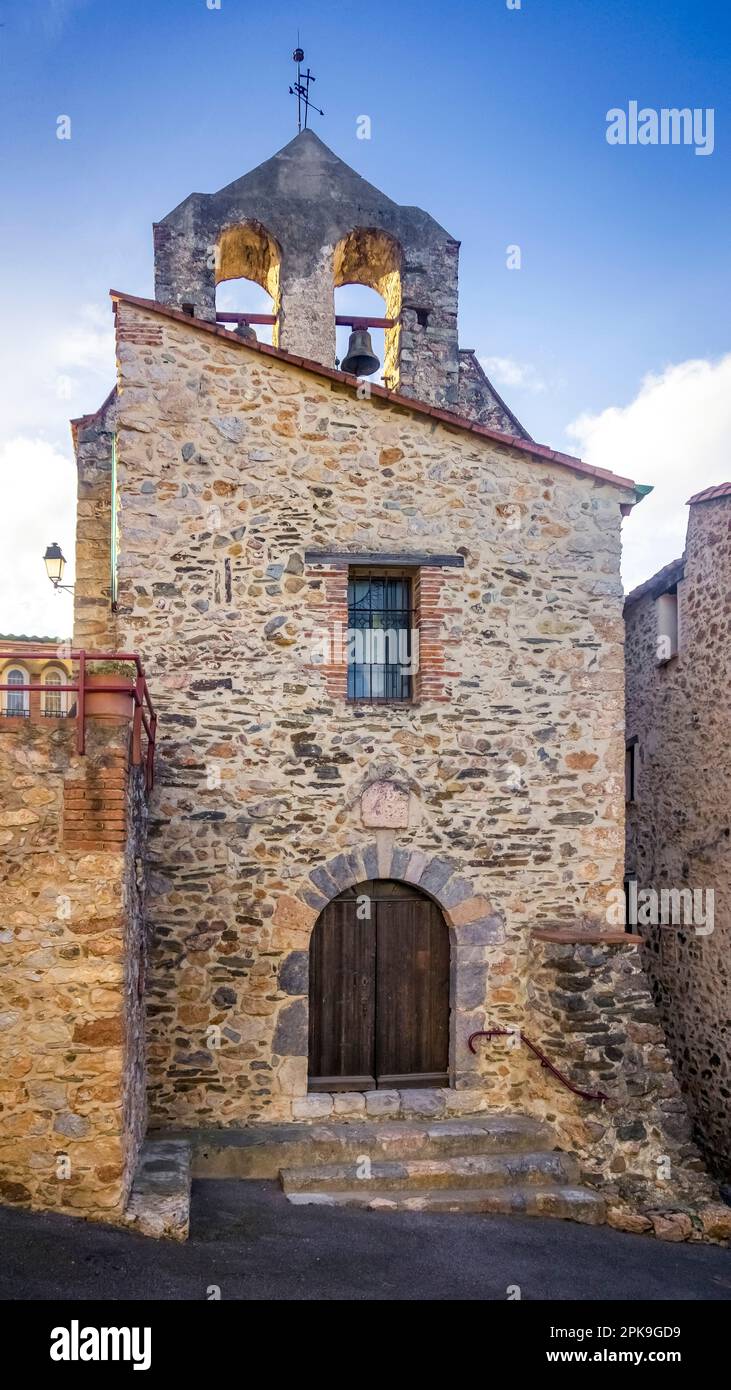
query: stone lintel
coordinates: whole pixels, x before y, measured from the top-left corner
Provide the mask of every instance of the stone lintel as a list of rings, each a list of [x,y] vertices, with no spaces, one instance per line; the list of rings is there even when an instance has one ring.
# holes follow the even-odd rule
[[[390,566],[422,568],[464,567],[464,556],[458,553],[433,555],[419,552],[351,552],[336,550],[324,550],[306,549],[304,558],[306,564],[321,564],[367,566]]]

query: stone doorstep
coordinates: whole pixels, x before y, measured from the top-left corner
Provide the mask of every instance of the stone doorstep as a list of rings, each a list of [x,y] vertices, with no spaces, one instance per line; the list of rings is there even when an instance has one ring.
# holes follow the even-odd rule
[[[182,1241],[187,1239],[189,1232],[190,1205],[192,1174],[192,1151],[190,1142],[178,1139],[146,1139],[141,1148],[129,1198],[121,1222],[145,1235]]]
[[[479,1114],[486,1112],[490,1105],[489,1095],[478,1089],[456,1090],[448,1087],[438,1088],[415,1088],[399,1090],[375,1090],[363,1092],[314,1092],[293,1101],[293,1118],[297,1121],[320,1121],[330,1118],[345,1121],[362,1121],[365,1117],[414,1118],[431,1118]]]

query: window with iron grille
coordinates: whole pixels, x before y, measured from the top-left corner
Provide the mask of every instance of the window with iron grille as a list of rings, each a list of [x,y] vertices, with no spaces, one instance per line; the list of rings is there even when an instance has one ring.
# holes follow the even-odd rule
[[[361,702],[410,701],[412,697],[412,664],[413,618],[411,582],[409,578],[386,573],[352,571],[349,579],[348,598],[348,698]]]

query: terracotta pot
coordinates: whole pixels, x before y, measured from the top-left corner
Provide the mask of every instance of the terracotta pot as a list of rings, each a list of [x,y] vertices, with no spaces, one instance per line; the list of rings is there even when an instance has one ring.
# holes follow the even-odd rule
[[[86,675],[85,712],[89,717],[130,721],[133,713],[132,688],[131,680],[127,691],[109,691],[97,690],[96,687],[113,684],[119,684],[128,679],[116,673]]]

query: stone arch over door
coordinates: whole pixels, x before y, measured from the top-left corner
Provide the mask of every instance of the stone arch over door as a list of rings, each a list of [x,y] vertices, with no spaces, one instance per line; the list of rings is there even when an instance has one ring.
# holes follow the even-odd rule
[[[452,857],[398,845],[388,833],[355,850],[335,856],[316,867],[296,889],[280,894],[272,918],[272,944],[283,952],[279,970],[279,984],[284,996],[277,1015],[273,1044],[276,1065],[285,1067],[281,1093],[300,1098],[307,1093],[307,1064],[309,1045],[309,948],[312,929],[324,907],[346,889],[371,879],[390,879],[417,887],[440,907],[450,936],[450,1002],[449,1085],[464,1088],[481,1085],[479,1064],[467,1047],[468,1035],[486,1025],[487,976],[491,954],[504,939],[504,920]]]

